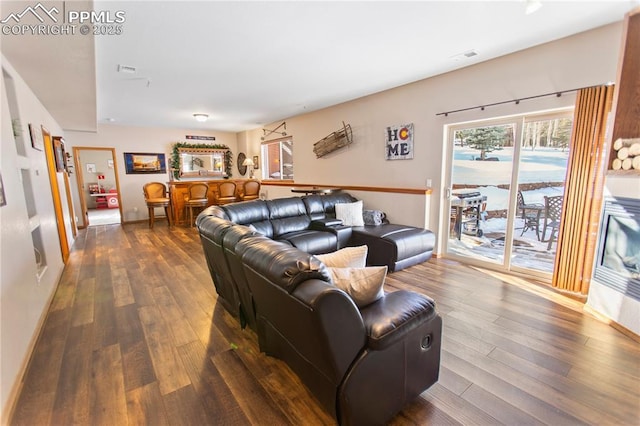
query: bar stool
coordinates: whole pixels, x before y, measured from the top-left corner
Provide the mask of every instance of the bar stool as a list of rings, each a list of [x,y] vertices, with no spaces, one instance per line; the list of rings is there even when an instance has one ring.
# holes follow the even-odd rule
[[[151,182],[143,185],[143,191],[149,215],[149,228],[153,229],[155,218],[155,208],[164,208],[166,217],[167,217],[168,226],[171,226],[171,203],[170,199],[167,195],[167,188],[162,182]]]
[[[187,198],[185,200],[185,208],[189,210],[189,226],[192,227],[194,223],[193,220],[193,208],[202,208],[207,207],[208,203],[208,199],[207,195],[209,187],[206,183],[194,183],[189,185]]]
[[[218,189],[219,193],[216,202],[217,205],[222,205],[235,202],[237,201],[236,194],[236,184],[230,181],[226,181],[219,184]]]
[[[259,194],[261,185],[259,181],[253,180],[249,180],[244,182],[243,187],[243,193],[241,196],[241,201],[253,200],[259,198]]]

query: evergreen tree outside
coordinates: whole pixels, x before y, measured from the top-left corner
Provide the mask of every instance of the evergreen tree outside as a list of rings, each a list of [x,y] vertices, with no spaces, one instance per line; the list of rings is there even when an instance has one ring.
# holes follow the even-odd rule
[[[487,158],[486,154],[493,151],[502,150],[504,145],[507,129],[503,126],[492,126],[490,127],[476,128],[463,130],[456,132],[456,137],[462,141],[463,146],[466,145],[472,148],[480,151],[480,160],[486,160]]]

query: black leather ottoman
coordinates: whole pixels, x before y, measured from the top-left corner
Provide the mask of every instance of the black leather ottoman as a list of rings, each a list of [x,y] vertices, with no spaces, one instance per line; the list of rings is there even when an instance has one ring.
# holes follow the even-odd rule
[[[380,266],[387,265],[390,271],[398,271],[410,266],[429,260],[432,255],[435,242],[435,235],[429,230],[409,226],[393,224],[384,224],[375,226],[352,227],[352,236],[349,246],[368,245],[367,265]]]

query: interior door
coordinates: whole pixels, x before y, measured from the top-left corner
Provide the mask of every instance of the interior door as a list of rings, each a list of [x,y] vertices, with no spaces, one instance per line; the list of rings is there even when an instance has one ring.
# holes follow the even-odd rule
[[[51,134],[46,128],[42,127],[42,132],[44,143],[47,163],[55,214],[56,218],[56,223],[59,236],[59,240],[63,262],[66,264],[70,253],[65,225],[60,190],[58,182],[56,165]]]
[[[91,197],[89,189],[89,185],[97,185],[102,193],[97,195],[104,196],[107,206],[111,212],[117,213],[118,217],[109,223],[122,223],[123,216],[119,182],[117,162],[115,160],[115,148],[105,147],[73,147],[77,183],[80,203],[83,219],[83,227],[88,227],[91,223],[89,209],[95,205],[95,201]],[[110,204],[111,197],[116,197],[117,203]],[[115,189],[115,196],[108,192]],[[104,179],[100,179],[99,176],[103,177]],[[102,223],[98,220],[97,224]]]

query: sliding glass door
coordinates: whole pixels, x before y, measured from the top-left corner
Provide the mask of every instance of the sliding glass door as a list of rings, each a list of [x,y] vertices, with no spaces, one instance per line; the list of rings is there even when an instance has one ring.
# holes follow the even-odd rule
[[[517,209],[515,223],[514,244],[511,256],[511,266],[552,274],[556,251],[556,241],[564,193],[572,120],[571,114],[549,117],[526,117],[520,145],[520,157],[518,177]]]
[[[448,230],[445,255],[478,264],[492,264],[494,267],[538,273],[543,276],[552,273],[555,255],[556,239],[565,180],[571,125],[571,111],[548,115],[524,116],[449,127],[449,176],[447,196],[442,216],[448,218]]]
[[[511,122],[484,126],[463,127],[457,128],[452,132],[453,142],[451,177],[451,183],[449,193],[449,215],[450,219],[448,247],[450,253],[492,263],[504,264],[509,198],[509,193],[513,172],[514,136],[516,132],[516,123]]]

